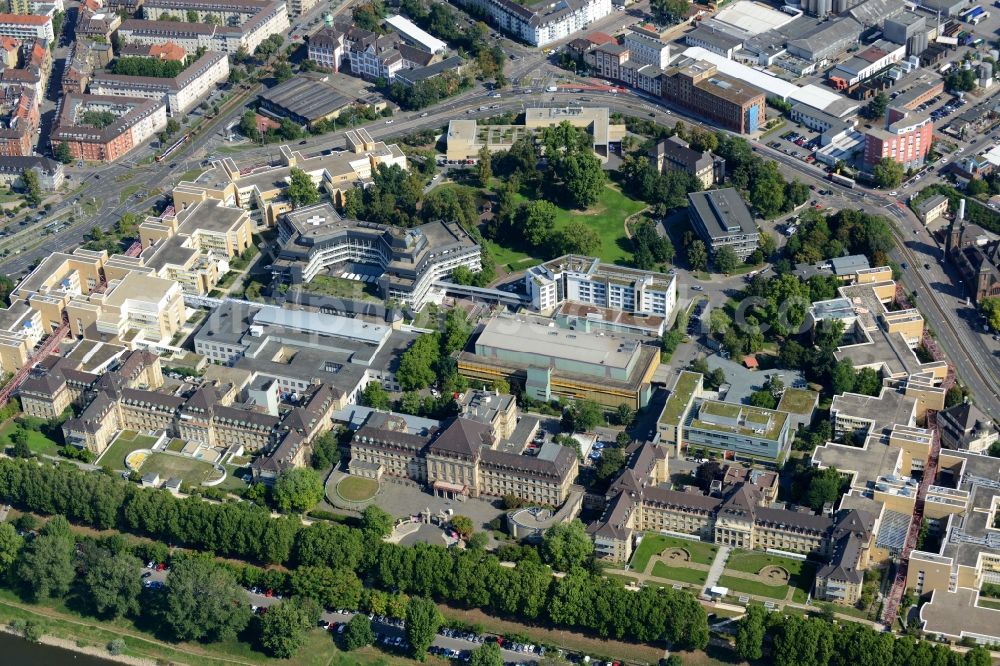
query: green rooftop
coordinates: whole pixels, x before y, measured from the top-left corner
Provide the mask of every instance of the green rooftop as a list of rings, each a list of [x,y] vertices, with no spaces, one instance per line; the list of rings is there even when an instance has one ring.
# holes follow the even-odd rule
[[[713,401],[705,401],[700,405],[698,413],[691,422],[689,427],[707,431],[728,432],[750,437],[772,440],[777,438],[789,416],[786,412],[772,410],[746,405]],[[742,412],[743,418],[740,423],[750,422],[770,425],[764,433],[757,433],[753,428],[742,425],[727,425],[707,422],[701,419],[701,415],[712,415],[720,417],[734,419],[738,417]]]
[[[665,404],[664,409],[660,417],[660,422],[669,425],[678,425],[683,414],[690,402],[702,379],[702,374],[688,371],[683,371],[679,376]]]
[[[786,388],[777,407],[778,410],[794,414],[805,415],[810,415],[817,405],[818,393],[806,389]]]

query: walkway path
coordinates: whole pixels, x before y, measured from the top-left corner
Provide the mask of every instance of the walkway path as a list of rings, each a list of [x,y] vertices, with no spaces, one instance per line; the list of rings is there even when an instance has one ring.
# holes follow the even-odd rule
[[[720,545],[718,551],[709,571],[704,588],[705,592],[715,586],[722,575],[731,550],[730,546]]]

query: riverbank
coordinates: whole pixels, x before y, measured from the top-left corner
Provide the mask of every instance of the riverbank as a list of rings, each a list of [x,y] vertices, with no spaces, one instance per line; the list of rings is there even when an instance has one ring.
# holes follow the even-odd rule
[[[156,660],[138,658],[125,655],[112,655],[105,649],[100,649],[96,646],[86,645],[81,645],[77,642],[49,635],[42,635],[36,644],[57,648],[78,654],[90,656],[101,662],[110,663],[114,662],[128,664],[135,666],[156,666]],[[16,640],[22,641],[28,646],[27,650],[30,650],[33,644],[29,642],[12,629],[9,625],[0,627],[0,631]],[[5,663],[10,663],[5,656]]]

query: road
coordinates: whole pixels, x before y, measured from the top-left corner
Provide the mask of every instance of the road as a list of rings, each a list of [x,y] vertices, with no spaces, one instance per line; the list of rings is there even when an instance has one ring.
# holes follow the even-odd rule
[[[900,203],[882,195],[838,188],[841,199],[872,214],[889,214],[898,224],[896,259],[909,266],[901,281],[906,289],[917,293],[917,301],[947,356],[981,408],[993,418],[1000,418],[1000,388],[997,381],[996,350],[990,339],[972,330],[971,309],[958,298],[955,276],[937,261],[941,250],[908,209]],[[527,76],[546,83],[555,77],[572,78],[569,73],[554,67],[547,56],[538,51],[503,39],[504,48],[518,59],[508,63],[507,74],[516,88],[502,92],[499,100],[479,86],[423,113],[401,113],[390,122],[378,120],[365,126],[374,138],[386,140],[418,130],[444,127],[453,117],[482,117],[548,103],[566,104],[577,103],[603,104],[615,112],[646,117],[666,126],[681,118],[687,123],[702,125],[701,121],[687,117],[682,109],[665,107],[662,100],[654,100],[636,92],[614,94],[594,89],[582,93],[544,92],[544,85],[520,89],[516,83]],[[87,177],[87,195],[103,203],[96,217],[71,229],[72,238],[79,239],[94,226],[109,228],[123,213],[146,210],[156,197],[118,203],[116,177],[137,168],[127,164],[116,164]],[[215,122],[212,130],[202,132],[175,161],[138,167],[140,178],[132,178],[149,190],[160,188],[167,191],[181,173],[196,166],[222,142],[218,129],[242,112],[238,105]],[[19,275],[44,256],[67,248],[66,232],[46,239],[37,247],[8,258],[0,267],[6,274]],[[822,170],[758,143],[755,148],[810,185],[821,183],[833,189]],[[345,147],[343,131],[306,139],[306,144],[294,148],[308,154]],[[237,157],[241,163],[271,162],[278,157],[278,145],[248,148]],[[641,5],[626,12],[616,12],[587,28],[591,30],[611,30],[633,20]],[[315,16],[315,10],[295,24],[294,30]],[[65,214],[65,206],[52,215]],[[345,1],[338,12],[350,5]],[[580,84],[594,82],[580,79]]]
[[[431,645],[460,652],[473,650],[480,645],[480,641],[470,640],[455,636],[449,636],[439,633]],[[405,628],[373,618],[372,627],[377,636],[387,636],[393,638],[401,637],[405,639]],[[539,661],[539,655],[529,652],[519,652],[502,647],[501,651],[505,662],[532,663]],[[266,608],[281,602],[281,598],[246,590],[248,603],[253,607]],[[320,618],[329,623],[343,624],[351,620],[357,613],[324,610]],[[165,583],[170,571],[158,571],[144,568],[143,578],[144,582]],[[395,648],[382,644],[381,649],[391,650]],[[397,646],[396,650],[403,650]]]

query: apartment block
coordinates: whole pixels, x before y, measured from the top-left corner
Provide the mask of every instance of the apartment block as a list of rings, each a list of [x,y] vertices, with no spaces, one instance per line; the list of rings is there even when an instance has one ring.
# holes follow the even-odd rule
[[[907,168],[914,168],[922,165],[930,148],[933,137],[933,123],[928,115],[891,107],[887,111],[886,124],[884,128],[874,128],[865,132],[864,164],[866,168],[870,169],[883,158],[889,158]]]
[[[566,0],[553,4],[529,8],[512,0],[463,0],[461,4],[474,8],[488,16],[490,23],[502,31],[533,46],[540,47],[569,36],[611,13],[614,9],[611,0]]]
[[[165,100],[80,94],[65,94],[60,101],[51,138],[53,148],[62,143],[68,144],[74,159],[108,163],[119,159],[148,140],[167,125],[167,105]],[[114,115],[116,120],[104,126],[104,114]]]
[[[90,92],[95,95],[143,98],[157,101],[166,100],[168,114],[172,116],[184,114],[193,108],[213,91],[216,85],[227,80],[229,73],[228,56],[220,52],[207,52],[195,61],[175,78],[165,78],[121,75],[108,73],[97,73],[92,76],[90,82]]]
[[[54,40],[54,34],[51,16],[22,13],[24,14],[0,14],[0,37],[10,37],[21,40],[41,39],[50,41]]]
[[[744,134],[754,133],[765,124],[765,94],[762,90],[720,72],[714,64],[687,58],[682,62],[674,65],[663,74],[661,84],[661,97],[686,109],[696,115],[724,128]]]

